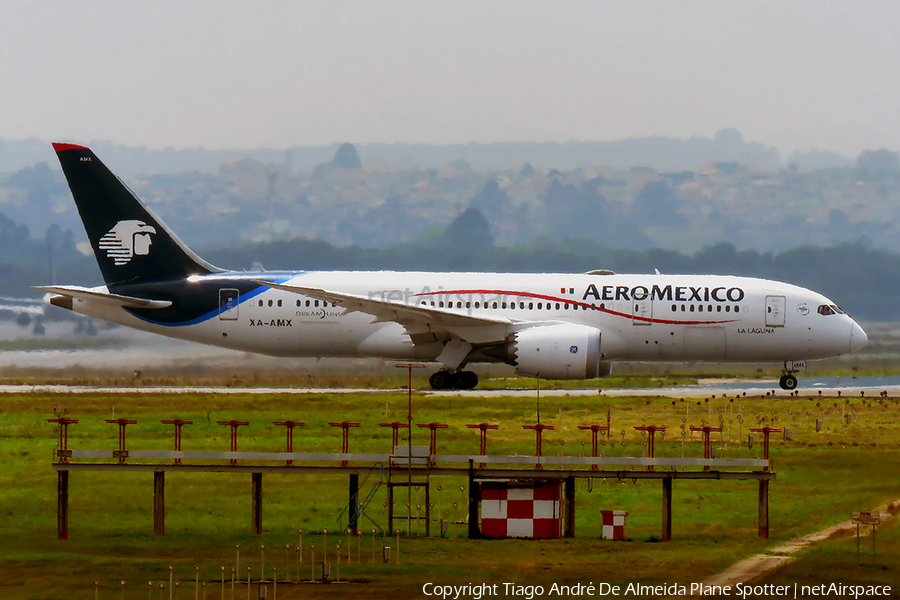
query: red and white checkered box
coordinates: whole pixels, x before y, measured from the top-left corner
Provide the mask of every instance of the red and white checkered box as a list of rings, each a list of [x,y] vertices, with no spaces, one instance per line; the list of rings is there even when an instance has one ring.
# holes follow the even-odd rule
[[[606,510],[601,511],[602,519],[602,539],[626,540],[626,524],[628,512],[615,510]]]
[[[532,538],[559,538],[561,529],[560,500],[560,484],[556,482],[536,484],[532,487],[483,487],[481,491],[481,529],[483,535],[494,538],[509,537]]]

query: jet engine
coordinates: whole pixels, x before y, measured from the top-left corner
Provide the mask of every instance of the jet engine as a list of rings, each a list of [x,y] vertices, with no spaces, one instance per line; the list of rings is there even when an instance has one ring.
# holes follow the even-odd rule
[[[518,374],[539,377],[546,379],[589,379],[607,376],[611,373],[611,363],[601,361],[600,345],[601,331],[593,327],[576,324],[556,324],[552,325],[530,327],[513,333],[508,339],[504,347],[505,362],[515,366]]]

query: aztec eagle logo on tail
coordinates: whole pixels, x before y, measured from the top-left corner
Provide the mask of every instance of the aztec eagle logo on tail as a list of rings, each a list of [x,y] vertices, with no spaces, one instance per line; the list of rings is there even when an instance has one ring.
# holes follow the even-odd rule
[[[124,220],[119,222],[99,240],[99,248],[105,250],[107,257],[113,259],[115,266],[127,265],[135,255],[149,255],[152,239],[150,234],[156,234],[156,229],[140,220]]]

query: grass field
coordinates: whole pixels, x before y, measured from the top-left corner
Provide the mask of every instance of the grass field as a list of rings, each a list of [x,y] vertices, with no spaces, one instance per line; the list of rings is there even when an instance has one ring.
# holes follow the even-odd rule
[[[56,474],[51,465],[58,432],[44,420],[63,410],[80,422],[69,429],[69,448],[114,450],[117,430],[103,419],[125,417],[139,421],[127,428],[127,448],[170,450],[173,444],[173,428],[158,421],[179,418],[195,421],[184,428],[183,450],[228,450],[229,431],[215,420],[239,419],[251,422],[240,431],[239,450],[282,451],[285,430],[271,422],[290,418],[308,423],[294,433],[295,451],[339,452],[341,431],[326,423],[348,419],[363,424],[351,432],[351,452],[387,453],[391,431],[376,424],[406,418],[406,393],[287,396],[215,395],[0,395],[0,534],[0,598],[24,599],[169,598],[169,564],[183,584],[173,597],[194,598],[195,564],[210,598],[221,598],[221,566],[226,566],[225,598],[231,598],[230,569],[236,562],[235,544],[241,543],[241,569],[250,564],[255,579],[262,570],[260,543],[264,543],[267,574],[277,565],[280,577],[298,578],[297,553],[283,546],[300,544],[299,527],[304,529],[301,579],[311,579],[309,543],[328,549],[335,579],[334,544],[347,538],[310,533],[341,529],[337,518],[346,503],[347,481],[339,476],[265,475],[264,535],[250,534],[250,475],[168,473],[166,479],[166,537],[152,536],[152,476],[148,473],[71,472],[70,540],[56,540]],[[590,434],[576,429],[579,424],[604,423],[610,405],[614,433],[605,454],[641,456],[640,424],[667,425],[668,435],[657,447],[657,456],[682,456],[680,425],[723,424],[724,432],[713,440],[719,457],[762,457],[761,443],[746,447],[748,428],[763,423],[791,428],[791,440],[773,440],[772,456],[777,478],[770,487],[771,540],[758,540],[756,482],[675,481],[672,543],[659,543],[661,484],[633,479],[576,483],[576,539],[544,540],[464,540],[464,525],[454,525],[448,538],[400,537],[400,564],[372,562],[372,549],[390,544],[397,558],[397,539],[370,536],[350,542],[353,564],[342,558],[340,585],[278,583],[279,598],[405,598],[422,597],[422,584],[499,584],[541,585],[546,596],[552,584],[697,582],[782,541],[846,520],[854,510],[867,510],[900,497],[900,403],[895,399],[817,398],[675,400],[660,398],[545,398],[541,420],[556,427],[544,437],[544,454],[576,455],[590,452]],[[535,398],[448,398],[415,399],[414,421],[449,423],[438,435],[438,454],[477,453],[478,436],[464,424],[486,422],[501,424],[487,436],[490,454],[533,454],[534,435],[520,426],[536,422]],[[805,552],[796,562],[767,577],[767,581],[896,581],[900,576],[900,533],[893,523],[878,533],[875,565],[864,552],[864,566],[856,567],[855,538],[835,538]],[[466,499],[464,478],[432,478],[434,510],[446,519],[461,520]],[[600,509],[628,510],[628,542],[600,540]],[[382,527],[385,523],[382,490],[367,515]],[[703,455],[699,439],[686,436],[683,452],[691,458]],[[427,431],[414,429],[414,444],[427,444]],[[236,586],[235,598],[247,598],[247,586]],[[361,482],[364,494],[374,482]]]

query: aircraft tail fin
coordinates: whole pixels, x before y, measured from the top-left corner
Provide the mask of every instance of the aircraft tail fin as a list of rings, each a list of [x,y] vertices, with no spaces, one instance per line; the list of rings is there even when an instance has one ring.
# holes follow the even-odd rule
[[[71,190],[104,280],[110,289],[118,286],[170,279],[177,279],[220,271],[193,253],[138,197],[128,186],[108,169],[89,148],[73,144],[53,143],[54,147]]]

